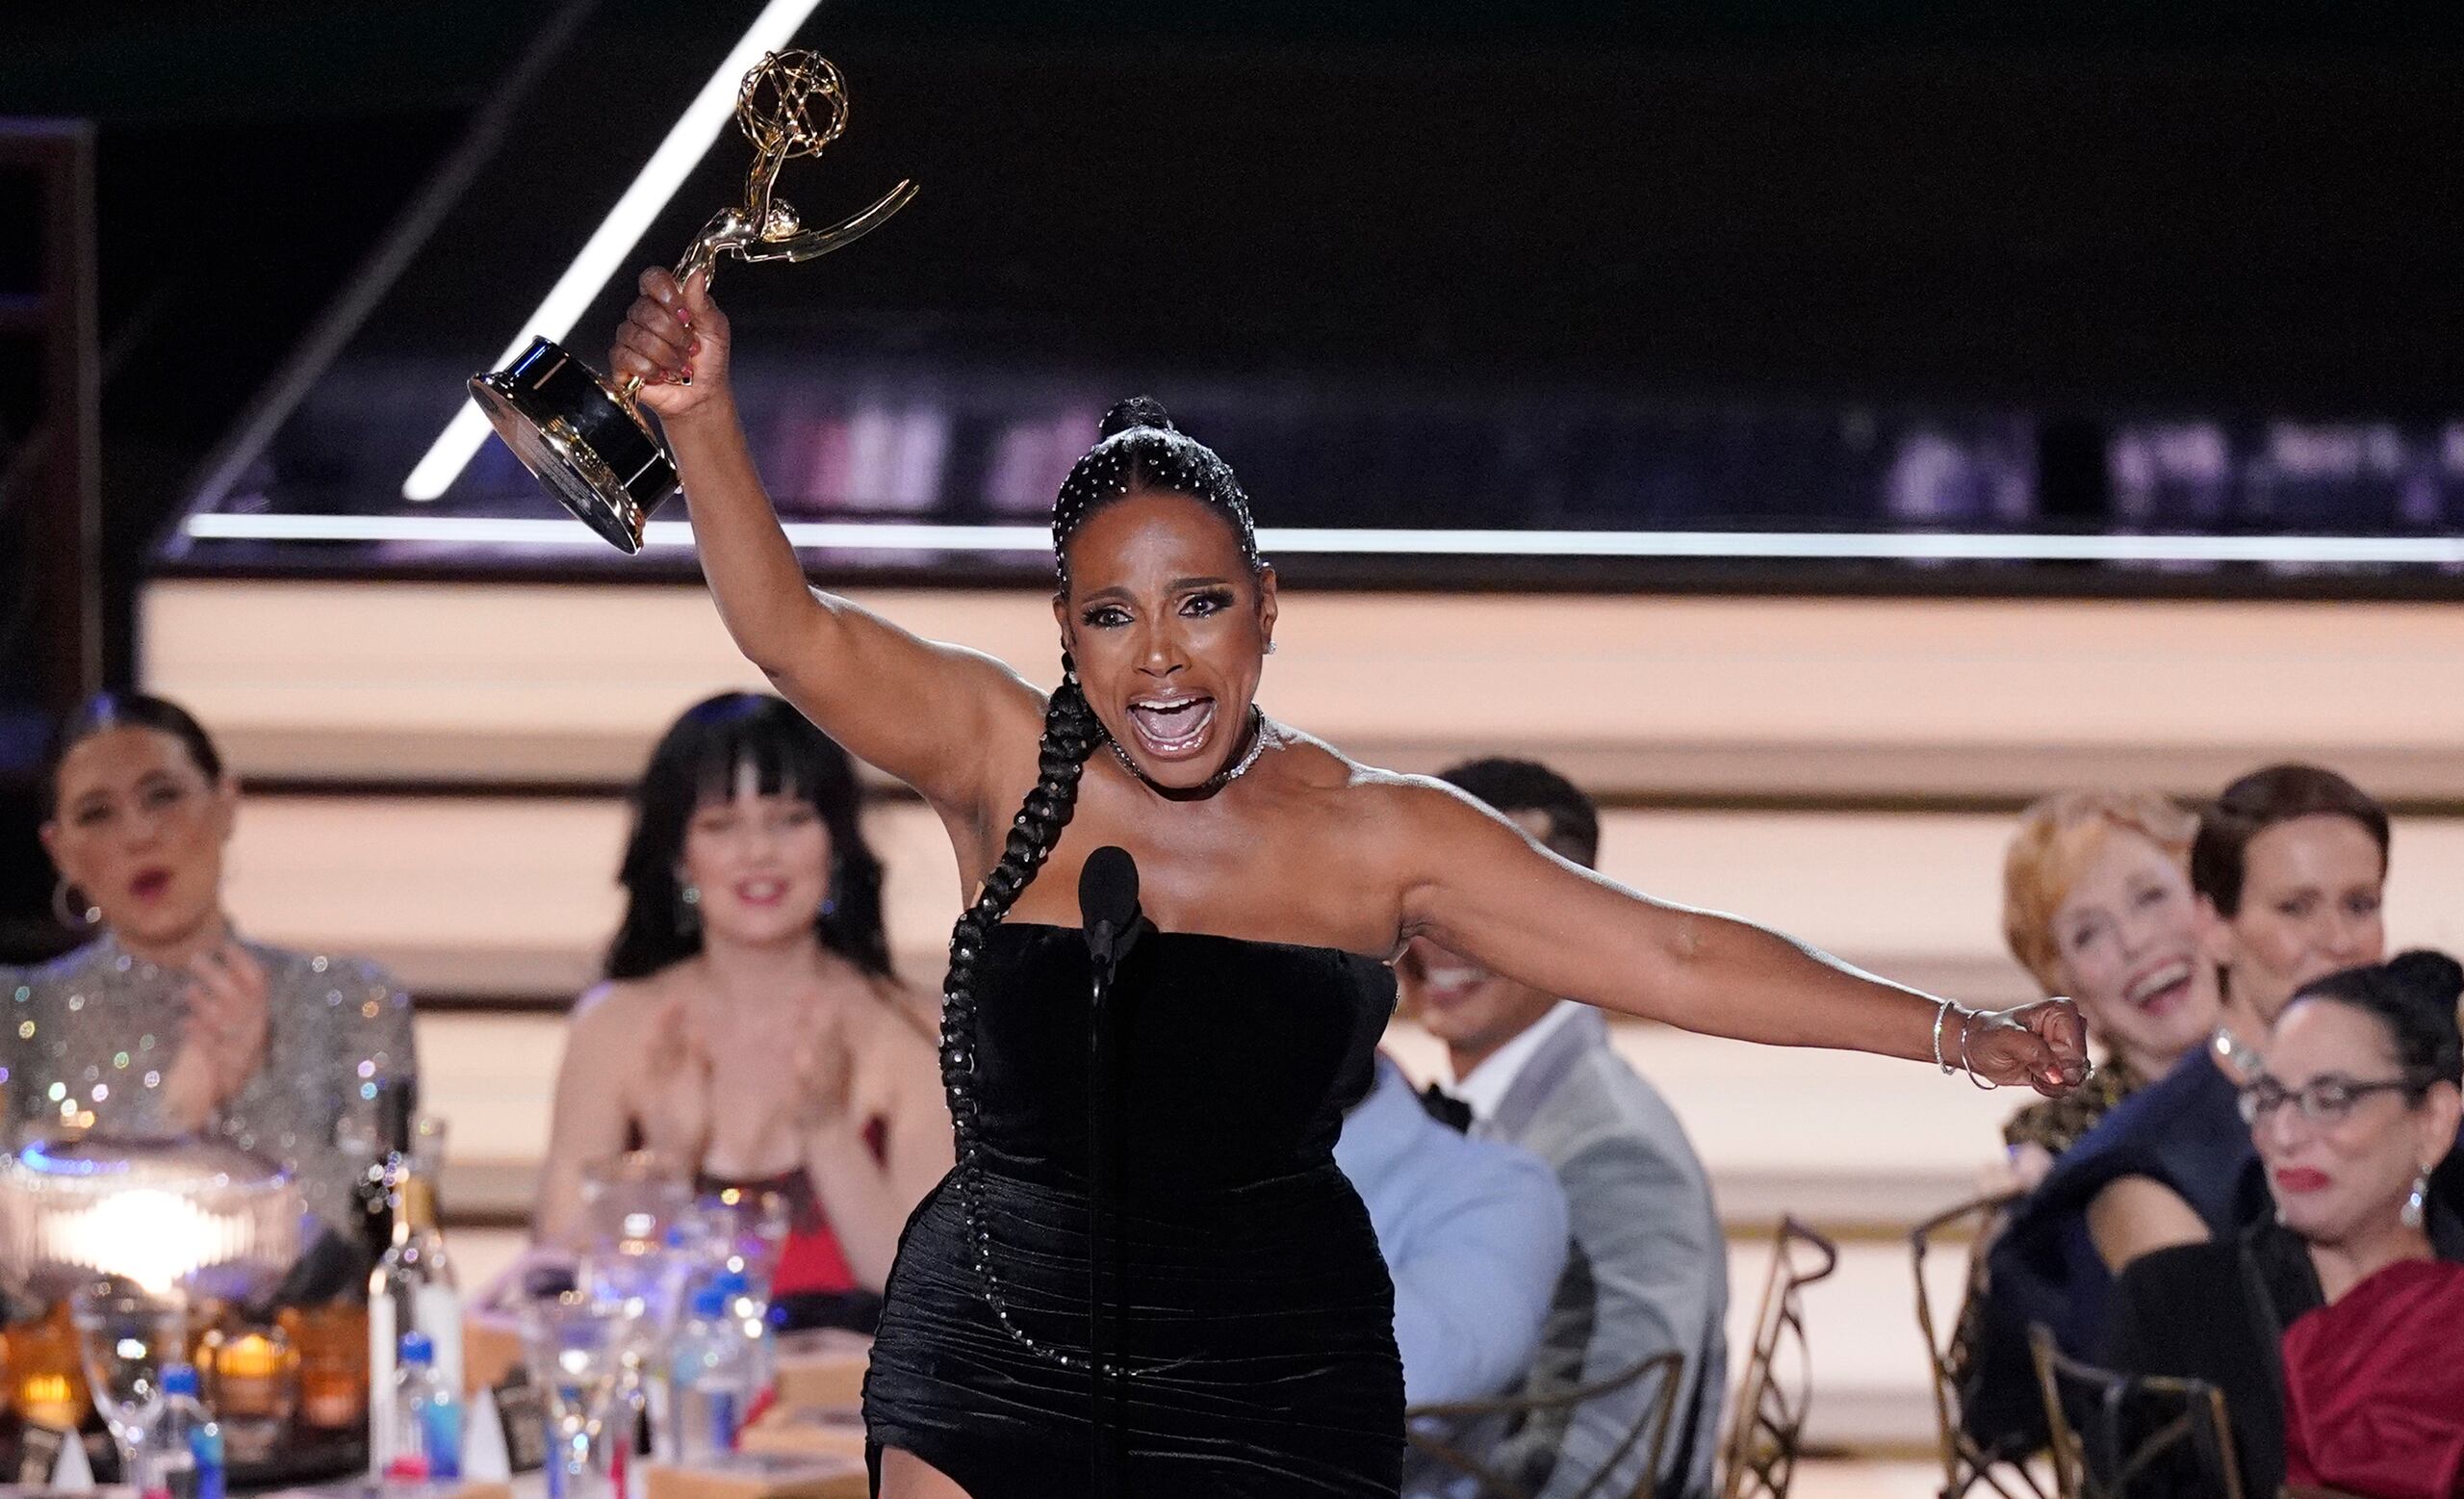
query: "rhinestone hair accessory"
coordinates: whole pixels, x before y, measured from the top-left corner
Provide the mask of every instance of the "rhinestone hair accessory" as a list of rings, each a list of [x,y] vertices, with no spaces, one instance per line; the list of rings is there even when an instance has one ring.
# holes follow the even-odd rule
[[[1176,493],[1198,500],[1231,523],[1239,538],[1244,558],[1253,573],[1264,569],[1247,498],[1229,465],[1206,446],[1178,430],[1161,403],[1145,396],[1121,402],[1105,415],[1100,440],[1074,466],[1057,495],[1052,525],[1057,586],[1065,593],[1068,586],[1066,544],[1091,517],[1109,504],[1136,491]]]

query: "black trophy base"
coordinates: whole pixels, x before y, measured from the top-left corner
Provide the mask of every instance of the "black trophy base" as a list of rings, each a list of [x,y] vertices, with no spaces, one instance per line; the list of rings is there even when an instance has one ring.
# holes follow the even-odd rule
[[[473,377],[468,386],[505,444],[575,516],[627,555],[640,552],[649,515],[675,491],[678,476],[663,448],[636,414],[593,370],[550,340],[539,338],[506,369]]]

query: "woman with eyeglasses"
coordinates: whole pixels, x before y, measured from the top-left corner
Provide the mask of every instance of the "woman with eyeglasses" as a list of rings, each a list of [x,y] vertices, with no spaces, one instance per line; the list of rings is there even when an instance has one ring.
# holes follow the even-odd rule
[[[2454,1153],[2464,1108],[2464,1044],[2456,1015],[2464,969],[2443,953],[2413,951],[2381,965],[2348,969],[2304,985],[2267,1035],[2263,1062],[2238,1093],[2273,1209],[2234,1237],[2160,1251],[2136,1260],[2118,1280],[2103,1361],[2125,1373],[2199,1378],[2225,1391],[2246,1492],[2272,1495],[2288,1478],[2357,1493],[2448,1494],[2451,1487],[2386,1486],[2387,1474],[2433,1478],[2441,1441],[2451,1462],[2464,1451],[2464,1391],[2451,1352],[2464,1338],[2464,1221],[2454,1188],[2464,1161]]]
[[[41,840],[60,875],[53,905],[63,923],[91,940],[46,967],[0,977],[0,1080],[13,1145],[47,1135],[211,1133],[291,1167],[318,1217],[340,1230],[356,1223],[352,1188],[381,1129],[377,1099],[383,1083],[416,1078],[411,1002],[400,985],[372,963],[341,956],[278,948],[241,937],[223,907],[224,858],[238,814],[239,790],[210,736],[186,710],[160,698],[134,693],[98,695],[60,728],[41,777]]]

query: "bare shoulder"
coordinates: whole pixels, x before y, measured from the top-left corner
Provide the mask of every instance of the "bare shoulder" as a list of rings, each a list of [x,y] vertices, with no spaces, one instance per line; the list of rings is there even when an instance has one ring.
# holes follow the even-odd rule
[[[649,1032],[667,1002],[671,986],[662,972],[637,978],[603,981],[581,994],[570,1011],[569,1025],[576,1039],[603,1045]]]
[[[1289,810],[1299,816],[1307,838],[1358,876],[1403,893],[1429,870],[1528,841],[1519,829],[1466,794],[1434,777],[1403,773],[1361,763],[1313,737],[1293,735],[1294,747],[1299,751],[1292,779],[1305,804]]]
[[[1311,767],[1330,794],[1327,800],[1343,814],[1348,835],[1370,839],[1369,846],[1399,851],[1438,841],[1450,845],[1464,839],[1521,837],[1513,826],[1460,790],[1435,777],[1399,772],[1362,763],[1311,737],[1298,737],[1317,762]]]

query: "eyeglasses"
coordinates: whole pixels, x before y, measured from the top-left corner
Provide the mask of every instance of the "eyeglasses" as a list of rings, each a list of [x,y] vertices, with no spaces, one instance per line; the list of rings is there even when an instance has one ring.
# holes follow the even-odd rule
[[[2297,1089],[2290,1089],[2266,1076],[2239,1092],[2239,1114],[2253,1128],[2283,1105],[2293,1103],[2306,1122],[2316,1124],[2331,1124],[2344,1121],[2362,1098],[2384,1091],[2418,1095],[2422,1086],[2410,1076],[2364,1082],[2329,1074]]]

